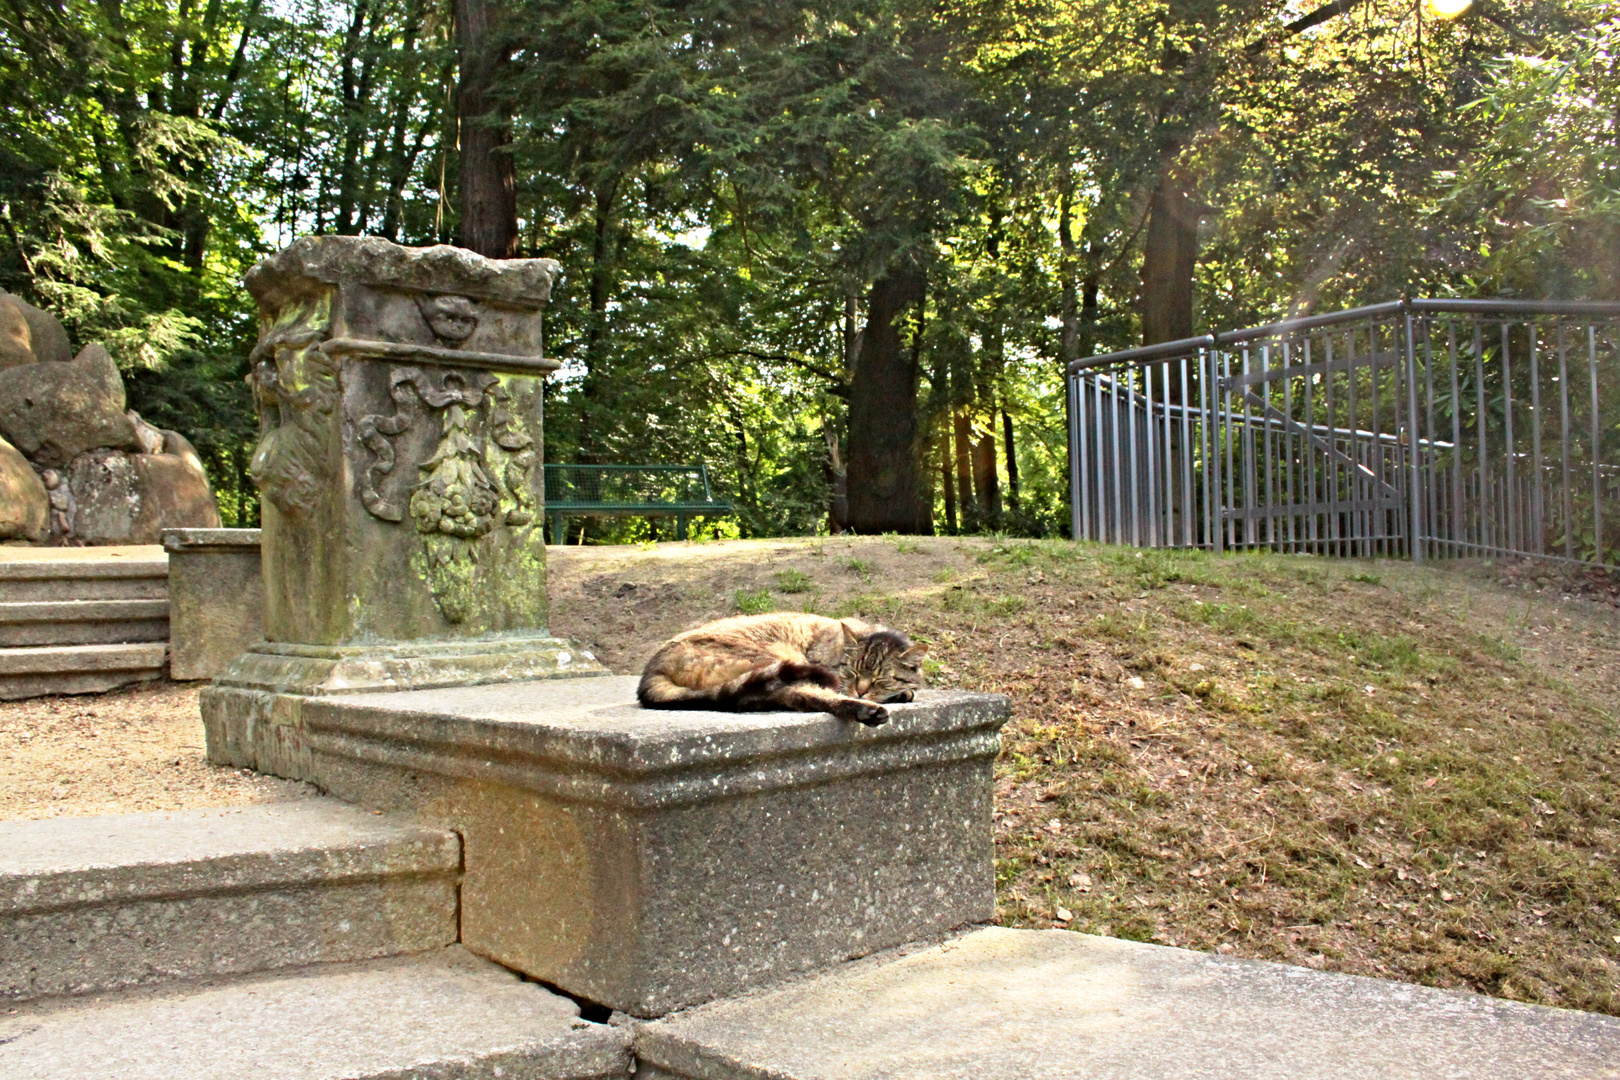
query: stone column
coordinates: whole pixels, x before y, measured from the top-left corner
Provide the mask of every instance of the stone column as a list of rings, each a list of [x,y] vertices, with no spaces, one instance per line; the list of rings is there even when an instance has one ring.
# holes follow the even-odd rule
[[[559,364],[542,355],[541,314],[560,266],[548,259],[490,260],[448,245],[411,250],[374,237],[322,236],[304,238],[249,270],[245,283],[259,305],[260,331],[250,379],[262,426],[250,468],[262,495],[264,641],[239,658],[204,697],[205,720],[226,714],[227,691],[314,694],[435,687],[605,671],[591,656],[548,635],[543,533],[542,382]]]

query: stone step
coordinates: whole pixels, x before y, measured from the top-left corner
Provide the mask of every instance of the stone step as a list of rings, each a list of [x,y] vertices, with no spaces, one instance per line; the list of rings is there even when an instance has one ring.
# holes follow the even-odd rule
[[[118,558],[98,557],[94,549],[78,549],[89,553],[82,557],[22,558],[0,559],[0,602],[10,603],[76,600],[166,600],[168,592],[168,563],[160,549],[153,548],[155,554]]]
[[[452,946],[418,957],[315,967],[188,986],[34,1004],[0,1016],[0,1076],[44,1080],[339,1080],[482,1080],[496,1077],[559,1080],[624,1080],[631,1068],[626,1028],[584,1021],[575,1003]]]
[[[165,674],[166,642],[159,641],[131,643],[0,647],[0,700],[14,700],[50,694],[71,694],[101,692],[134,682],[160,678]]]
[[[638,1028],[636,1080],[1022,1080],[1031,1076],[1096,1080],[1245,1080],[1260,1076],[1307,1080],[1595,1080],[1620,1076],[1620,1018],[1498,1000],[1476,995],[1068,932],[986,928],[934,946],[848,963],[762,993],[710,1004]]]
[[[363,960],[435,949],[456,940],[460,839],[452,832],[414,826],[322,797],[246,807],[0,823],[0,1002],[90,993],[191,978],[231,975],[323,962]]]
[[[0,647],[96,644],[166,641],[169,636],[169,604],[165,599],[139,599],[135,600],[81,600],[0,602]]]

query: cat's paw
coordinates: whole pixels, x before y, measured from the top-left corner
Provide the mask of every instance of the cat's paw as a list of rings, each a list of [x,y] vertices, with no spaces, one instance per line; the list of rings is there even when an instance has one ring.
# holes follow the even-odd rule
[[[915,697],[915,690],[907,689],[883,699],[885,703],[909,703],[914,701]]]
[[[889,718],[889,711],[883,706],[860,700],[853,700],[838,709],[837,714],[841,719],[858,721],[864,725],[874,727],[886,723]]]

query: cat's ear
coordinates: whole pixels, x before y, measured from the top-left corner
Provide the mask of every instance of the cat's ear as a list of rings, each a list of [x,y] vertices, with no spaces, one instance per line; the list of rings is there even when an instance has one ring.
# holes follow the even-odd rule
[[[846,646],[853,644],[860,639],[862,626],[858,621],[851,619],[843,619],[840,624],[842,629],[843,637]]]
[[[916,662],[928,655],[929,649],[928,645],[924,644],[915,644],[901,653],[901,659],[905,661]]]

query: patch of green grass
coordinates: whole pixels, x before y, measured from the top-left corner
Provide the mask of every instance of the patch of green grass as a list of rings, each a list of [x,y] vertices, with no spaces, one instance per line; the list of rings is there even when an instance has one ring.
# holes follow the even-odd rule
[[[761,615],[776,609],[776,605],[769,590],[763,588],[756,590],[737,589],[734,595],[734,603],[738,613],[746,615]]]
[[[1347,580],[1377,586],[1383,585],[1383,579],[1381,575],[1368,572],[1363,572],[1347,576]]]
[[[854,557],[849,557],[841,560],[842,565],[852,573],[858,576],[864,581],[870,579],[873,566],[870,561]]]
[[[1038,551],[1036,543],[1032,541],[1015,542],[998,537],[990,547],[979,552],[976,558],[979,563],[1003,562],[1011,566],[1026,567],[1033,561]]]
[[[778,590],[786,594],[799,594],[814,591],[814,581],[811,577],[798,569],[787,569],[774,574]]]
[[[984,616],[1012,616],[1023,612],[1029,608],[1028,598],[1017,595],[987,595],[970,588],[954,587],[946,590],[939,600],[944,611],[954,614]]]

